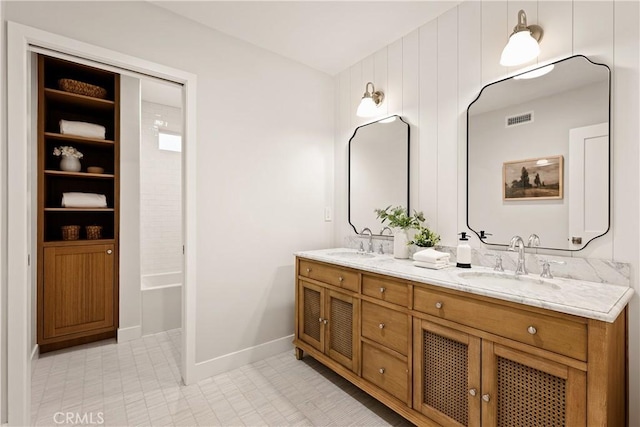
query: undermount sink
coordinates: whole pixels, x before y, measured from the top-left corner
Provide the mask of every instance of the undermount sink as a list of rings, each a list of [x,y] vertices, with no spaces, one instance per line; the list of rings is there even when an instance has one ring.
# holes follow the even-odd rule
[[[560,286],[547,279],[529,275],[516,275],[512,273],[470,271],[468,272],[462,272],[458,274],[458,277],[462,279],[466,279],[472,284],[477,284],[481,286],[494,286],[499,285],[508,287],[511,286],[516,287],[538,285],[553,289],[560,289]]]
[[[340,258],[351,259],[363,259],[374,258],[375,256],[374,254],[363,252],[347,251],[343,251],[341,252],[332,252],[327,254],[327,255],[336,257]]]

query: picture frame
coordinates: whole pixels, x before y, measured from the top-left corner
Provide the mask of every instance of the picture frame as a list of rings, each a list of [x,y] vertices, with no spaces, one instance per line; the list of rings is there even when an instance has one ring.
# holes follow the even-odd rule
[[[563,199],[563,182],[564,160],[562,155],[550,156],[503,162],[503,201],[540,200],[553,200]]]

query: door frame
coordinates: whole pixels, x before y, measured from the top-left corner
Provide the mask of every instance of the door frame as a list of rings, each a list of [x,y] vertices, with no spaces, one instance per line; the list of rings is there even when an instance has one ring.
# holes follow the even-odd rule
[[[31,52],[38,49],[47,49],[89,61],[104,64],[105,68],[116,68],[175,82],[183,86],[184,105],[183,164],[183,239],[184,245],[181,376],[186,385],[196,381],[195,365],[196,277],[196,92],[197,78],[194,74],[89,44],[34,28],[7,21],[7,153],[11,153],[12,162],[5,161],[1,164],[6,173],[6,199],[0,201],[0,206],[7,216],[7,232],[5,243],[7,274],[6,278],[7,302],[3,307],[7,310],[7,327],[8,397],[7,413],[9,425],[30,425],[31,361],[30,337],[33,314],[31,310],[31,275],[29,258],[35,259],[36,248],[32,247],[29,238],[31,223],[28,213],[31,199],[29,192],[29,154],[30,120],[29,101],[30,85],[29,64]]]

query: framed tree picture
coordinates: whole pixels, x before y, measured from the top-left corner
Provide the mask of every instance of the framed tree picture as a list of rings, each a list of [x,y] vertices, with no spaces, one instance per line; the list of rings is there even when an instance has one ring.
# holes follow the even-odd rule
[[[532,200],[563,199],[563,156],[557,154],[556,156],[544,157],[522,160],[511,161],[503,163],[503,200]]]

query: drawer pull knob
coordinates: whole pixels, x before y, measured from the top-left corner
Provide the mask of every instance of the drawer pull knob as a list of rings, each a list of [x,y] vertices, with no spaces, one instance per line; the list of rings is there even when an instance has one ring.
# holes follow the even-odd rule
[[[311,272],[311,269],[310,268],[306,268],[306,272],[309,273]]]
[[[110,249],[109,249],[105,252],[109,255],[110,255],[114,252]]]
[[[435,306],[437,309],[441,309],[443,307],[443,303],[441,302],[436,302]]]
[[[476,396],[477,392],[478,391],[474,388],[473,388],[469,390],[469,394],[472,396]]]
[[[380,287],[380,293],[384,293],[386,290],[386,288],[382,287]]]
[[[385,325],[384,323],[380,323],[379,326],[380,329],[384,329]]]
[[[529,326],[527,329],[527,330],[531,335],[535,335],[537,333],[537,329],[533,326]]]
[[[380,368],[379,371],[380,374],[384,374],[385,373],[385,369],[384,368]]]
[[[342,282],[344,280],[342,276],[339,276],[338,278],[339,282]]]
[[[489,402],[490,400],[490,395],[488,394],[484,394],[482,397],[482,398],[485,402]]]

